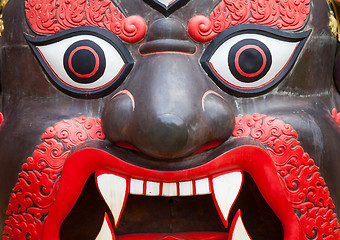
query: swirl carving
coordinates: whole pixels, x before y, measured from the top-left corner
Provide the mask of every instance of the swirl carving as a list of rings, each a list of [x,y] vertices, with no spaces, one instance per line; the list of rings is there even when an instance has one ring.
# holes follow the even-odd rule
[[[235,127],[233,134],[234,137],[249,137],[257,140],[263,144],[267,149],[273,160],[279,176],[281,180],[282,186],[285,191],[289,201],[294,209],[300,213],[300,223],[305,232],[306,238],[315,240],[330,239],[340,239],[340,226],[336,214],[332,211],[335,207],[332,200],[328,189],[324,180],[320,175],[319,169],[307,153],[305,153],[298,140],[296,131],[289,125],[278,119],[258,114],[251,115],[237,116]]]
[[[301,226],[305,233],[306,239],[320,240],[325,239],[340,239],[340,226],[336,215],[333,211],[335,207],[326,184],[313,160],[305,153],[298,140],[296,131],[289,125],[274,117],[258,114],[239,116],[235,119],[234,137],[247,137],[257,140],[263,144],[273,159],[278,175],[289,201],[298,214]],[[52,127],[47,128],[41,137],[42,142],[23,165],[16,185],[11,196],[7,211],[8,218],[5,222],[5,226],[3,234],[3,240],[24,239],[29,235],[31,240],[38,240],[42,229],[42,223],[54,201],[56,196],[62,170],[71,148],[89,140],[104,141],[105,137],[101,129],[101,120],[92,118],[80,117],[58,122]]]
[[[101,27],[105,28],[117,35],[123,40],[130,43],[135,43],[143,39],[147,28],[144,19],[139,16],[131,16],[127,18],[124,15],[110,0],[25,0],[26,16],[30,23],[33,30],[38,33],[43,34],[53,34],[63,30],[87,25]]]
[[[33,240],[37,240],[41,232],[43,220],[53,203],[56,196],[61,174],[65,161],[70,153],[70,149],[88,140],[103,140],[105,137],[101,129],[101,123],[99,119],[80,117],[62,121],[56,123],[54,127],[48,127],[41,137],[42,142],[33,153],[22,166],[22,171],[19,175],[18,181],[13,190],[8,207],[7,212],[8,218],[5,222],[5,226],[3,234],[3,240],[24,239],[28,236]]]
[[[190,37],[197,42],[209,42],[219,33],[226,29],[231,25],[251,23],[270,26],[285,30],[295,30],[301,28],[304,24],[310,10],[310,0],[250,0],[252,1],[244,0],[222,0],[213,10],[209,17],[201,15],[194,16],[188,23],[188,32]]]
[[[331,113],[332,116],[339,125],[340,127],[340,113],[337,113],[337,110],[334,108],[332,111],[332,115]]]

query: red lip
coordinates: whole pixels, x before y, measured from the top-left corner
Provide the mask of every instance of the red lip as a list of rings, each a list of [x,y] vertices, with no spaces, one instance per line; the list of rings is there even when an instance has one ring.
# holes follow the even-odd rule
[[[264,149],[253,146],[240,146],[221,155],[210,162],[194,168],[177,171],[160,171],[142,168],[128,163],[108,153],[101,150],[92,148],[82,149],[70,155],[65,164],[57,196],[55,201],[43,226],[43,240],[58,240],[60,226],[76,202],[88,177],[94,172],[102,170],[109,171],[126,176],[142,179],[167,182],[190,180],[205,177],[236,170],[248,172],[252,177],[264,198],[280,220],[284,229],[284,240],[300,239],[304,238],[301,229],[299,221],[285,195],[272,160],[270,156]]]
[[[337,216],[334,212],[335,207],[326,184],[314,162],[304,150],[300,144],[296,131],[289,125],[278,119],[264,115],[256,114],[236,117],[233,136],[236,148],[219,155],[214,151],[216,158],[205,164],[189,169],[175,172],[169,171],[158,171],[146,169],[129,164],[105,152],[95,149],[84,149],[76,152],[70,156],[70,150],[87,141],[101,142],[106,138],[101,130],[100,119],[82,117],[65,120],[58,122],[52,127],[47,128],[41,137],[42,141],[23,165],[16,185],[11,196],[7,211],[8,217],[6,221],[3,235],[3,239],[24,239],[28,234],[33,239],[42,239],[42,227],[45,235],[43,239],[54,240],[58,239],[60,225],[72,207],[77,198],[88,175],[99,170],[123,175],[127,178],[147,179],[160,179],[164,182],[178,179],[182,180],[207,176],[212,180],[214,174],[237,171],[247,171],[256,183],[268,203],[283,224],[285,240],[306,239],[338,239],[340,230]],[[249,144],[241,146],[238,141],[240,137],[262,144],[263,148]],[[42,218],[48,214],[43,224]],[[67,196],[69,192],[74,194]]]

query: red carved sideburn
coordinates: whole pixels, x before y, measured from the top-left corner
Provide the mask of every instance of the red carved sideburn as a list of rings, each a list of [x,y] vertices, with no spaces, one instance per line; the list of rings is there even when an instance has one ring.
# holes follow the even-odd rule
[[[26,10],[26,16],[30,23],[33,30],[38,33],[45,34],[53,34],[63,30],[86,25],[106,28],[110,31],[117,35],[123,40],[130,43],[135,43],[143,39],[147,28],[144,19],[139,16],[131,16],[127,18],[119,10],[110,0],[30,0],[26,0],[25,4]]]
[[[305,234],[306,238],[318,240],[324,239],[328,240],[338,239],[340,232],[337,217],[333,211],[334,205],[324,180],[321,176],[315,163],[303,149],[297,139],[297,133],[291,126],[276,118],[258,114],[237,117],[233,137],[250,137],[262,143],[266,148],[273,160],[286,195],[293,208],[301,213],[300,222]],[[32,240],[38,239],[41,232],[43,219],[49,211],[55,199],[64,164],[70,153],[70,149],[88,140],[103,140],[105,137],[101,129],[101,123],[99,119],[80,117],[56,123],[54,127],[50,127],[41,135],[42,142],[33,153],[33,157],[29,157],[22,167],[18,182],[13,190],[7,212],[8,217],[3,235],[3,240],[18,239],[24,239],[29,234]]]
[[[226,29],[231,25],[236,25],[240,24],[251,23],[270,26],[285,30],[295,30],[301,28],[304,24],[307,17],[310,11],[310,0],[250,0],[252,1],[244,0],[222,0],[215,8],[209,17],[202,15],[195,16],[188,22],[188,33],[192,39],[198,42],[208,42],[210,41],[221,32]]]

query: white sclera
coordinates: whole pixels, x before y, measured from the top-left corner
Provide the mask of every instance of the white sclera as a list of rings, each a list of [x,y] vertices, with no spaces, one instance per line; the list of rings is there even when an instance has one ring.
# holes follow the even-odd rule
[[[61,41],[43,46],[37,46],[37,47],[51,68],[60,80],[61,80],[66,84],[74,88],[80,89],[89,90],[100,88],[116,78],[125,64],[121,56],[116,49],[116,48],[106,41],[98,37],[90,35],[80,35],[76,36],[61,40]],[[94,82],[86,84],[76,82],[70,78],[66,71],[65,72],[63,61],[64,55],[69,46],[76,42],[81,40],[89,40],[94,42],[101,47],[104,53],[106,61],[106,65],[105,70],[103,74],[99,79]]]
[[[210,59],[209,63],[211,64],[214,70],[224,81],[233,85],[237,87],[244,88],[255,88],[263,85],[269,82],[275,78],[283,69],[289,61],[294,52],[295,49],[300,42],[290,42],[284,41],[258,34],[241,34],[231,38],[227,40],[220,46],[216,50]],[[229,52],[233,45],[244,39],[255,39],[265,44],[269,49],[271,53],[272,57],[272,63],[270,68],[266,75],[260,79],[256,81],[248,83],[242,82],[236,79],[231,72],[228,65],[228,60]]]

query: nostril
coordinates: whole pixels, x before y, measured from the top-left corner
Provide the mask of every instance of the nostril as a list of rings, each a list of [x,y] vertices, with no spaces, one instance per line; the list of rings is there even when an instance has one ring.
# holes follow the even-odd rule
[[[168,154],[175,153],[181,150],[186,144],[188,140],[188,128],[184,121],[176,115],[170,114],[165,114],[159,116],[153,123],[148,130],[148,137],[153,149],[162,154]]]
[[[223,141],[221,140],[217,140],[210,142],[206,144],[199,149],[195,152],[193,153],[195,154],[203,152],[217,147],[223,143]]]
[[[139,152],[139,151],[136,147],[129,143],[125,142],[116,142],[118,143],[114,143],[119,147],[124,148],[135,151]]]

